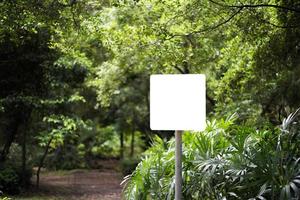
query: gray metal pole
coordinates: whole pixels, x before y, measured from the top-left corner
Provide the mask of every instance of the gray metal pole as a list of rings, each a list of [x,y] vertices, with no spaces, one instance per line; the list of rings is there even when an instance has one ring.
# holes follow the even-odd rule
[[[175,131],[175,200],[182,200],[182,131]]]

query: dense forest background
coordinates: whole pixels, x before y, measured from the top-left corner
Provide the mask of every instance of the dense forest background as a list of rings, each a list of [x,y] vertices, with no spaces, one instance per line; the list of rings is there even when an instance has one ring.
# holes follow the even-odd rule
[[[125,176],[131,172],[139,161],[143,160],[126,186],[126,199],[172,199],[173,191],[171,163],[162,164],[162,159],[172,159],[172,132],[152,132],[149,127],[149,78],[151,74],[178,73],[205,74],[207,79],[207,105],[208,127],[205,134],[201,133],[194,135],[186,133],[185,141],[187,152],[184,156],[185,182],[185,199],[239,199],[247,199],[258,193],[257,198],[278,199],[298,199],[300,187],[299,144],[298,129],[294,127],[297,114],[291,115],[300,105],[300,1],[296,0],[208,0],[204,1],[190,0],[126,0],[122,1],[106,0],[21,0],[0,1],[0,190],[8,194],[24,191],[30,182],[32,175],[36,175],[38,184],[41,168],[54,169],[98,168],[97,160],[112,158],[121,160]],[[241,170],[229,182],[225,159],[233,165]],[[263,163],[274,168],[263,180],[252,174],[268,172],[260,167]],[[203,166],[210,158],[225,158],[215,165]],[[228,149],[235,148],[240,154],[233,158],[229,156]],[[216,141],[210,148],[193,142],[201,141],[208,145],[211,140]],[[161,165],[160,172],[150,167],[149,163]],[[269,155],[273,159],[268,163],[263,155]],[[202,172],[207,174],[205,180],[199,177]],[[144,157],[140,155],[153,144]],[[217,150],[208,154],[216,143]],[[244,144],[251,137],[250,147]],[[243,182],[247,174],[250,178],[247,183]],[[254,163],[255,159],[262,159],[262,163]],[[204,183],[196,187],[196,180]],[[213,170],[209,178],[207,170]],[[281,135],[290,132],[290,137]],[[275,166],[281,166],[277,173]],[[192,156],[193,151],[200,153]],[[237,186],[231,188],[227,184]],[[211,175],[218,174],[217,178]]]

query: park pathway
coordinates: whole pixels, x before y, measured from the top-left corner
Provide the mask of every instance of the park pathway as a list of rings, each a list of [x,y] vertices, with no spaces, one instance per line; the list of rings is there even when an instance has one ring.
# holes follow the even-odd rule
[[[73,170],[65,173],[59,174],[56,173],[58,172],[43,174],[41,178],[40,187],[44,192],[47,196],[55,196],[55,199],[68,200],[120,200],[121,196],[122,187],[120,185],[122,178],[121,173],[116,170],[117,161],[103,161],[103,168],[96,170]]]

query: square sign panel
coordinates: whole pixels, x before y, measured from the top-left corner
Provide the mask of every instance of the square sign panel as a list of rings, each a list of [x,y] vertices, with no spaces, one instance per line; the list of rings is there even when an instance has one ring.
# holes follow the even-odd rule
[[[205,129],[206,113],[206,98],[205,75],[199,74],[178,74],[174,75],[151,75],[150,80],[150,126],[152,130],[196,130],[200,131]]]

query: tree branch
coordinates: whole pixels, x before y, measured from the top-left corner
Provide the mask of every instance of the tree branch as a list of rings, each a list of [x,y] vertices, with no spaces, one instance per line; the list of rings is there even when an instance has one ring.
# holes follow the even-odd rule
[[[293,12],[300,13],[300,10],[298,9],[294,9],[296,8],[282,6],[278,5],[270,4],[252,4],[254,5],[249,4],[233,5],[229,5],[215,1],[216,0],[209,0],[210,2],[222,7],[235,8],[256,8],[265,7],[274,8],[278,9],[291,11]]]
[[[214,30],[224,25],[229,22],[237,15],[241,12],[243,8],[239,8],[238,10],[231,15],[225,20],[215,25],[209,26],[211,27],[201,29],[196,31],[191,32],[187,34],[177,34],[171,35],[171,37],[167,39],[175,38],[174,37],[184,36],[188,36],[190,35],[203,33],[205,32]]]
[[[281,25],[275,24],[269,21],[262,18],[258,19],[263,23],[269,24],[270,25],[276,28],[285,29],[299,28],[300,27],[300,23],[299,25]]]
[[[178,70],[181,74],[185,74],[184,70],[179,67],[176,65],[173,67]]]
[[[235,12],[228,18],[222,22],[221,22],[218,24],[214,25],[211,27],[204,29],[193,32],[191,33],[194,34],[200,33],[213,30],[219,28],[219,27],[224,25],[230,21],[238,14],[242,11],[243,8],[240,8]]]
[[[229,5],[215,1],[216,0],[209,0],[210,2],[222,7],[233,8],[237,9],[236,11],[225,20],[215,25],[195,31],[192,32],[187,34],[174,34],[169,36],[168,40],[174,38],[174,37],[185,36],[196,34],[198,34],[214,30],[224,25],[229,22],[244,9],[247,8],[255,8],[266,7],[279,9],[291,11],[298,13],[300,13],[300,9],[296,9],[294,8],[277,5],[269,4],[255,4],[253,5],[249,4],[233,5]],[[295,28],[299,26],[282,26],[274,24],[273,24],[270,22],[268,22],[269,24],[278,28]]]

